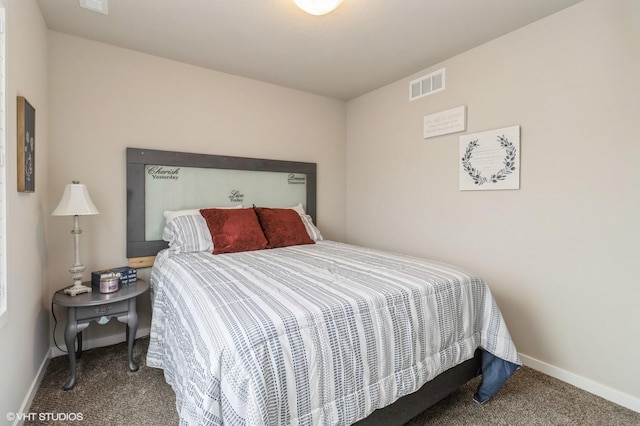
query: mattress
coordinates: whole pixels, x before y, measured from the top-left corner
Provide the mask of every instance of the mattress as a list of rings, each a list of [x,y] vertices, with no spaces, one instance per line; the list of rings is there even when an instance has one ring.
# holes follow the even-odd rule
[[[164,369],[165,379],[174,388],[181,425],[348,425],[416,390],[437,375],[473,357],[478,347],[488,354],[482,361],[487,370],[498,361],[501,366],[486,374],[480,403],[491,397],[521,363],[502,316],[485,281],[461,268],[413,257],[330,241],[319,241],[315,244],[219,255],[204,252],[175,254],[165,250],[158,255],[151,273],[153,311],[147,365]]]

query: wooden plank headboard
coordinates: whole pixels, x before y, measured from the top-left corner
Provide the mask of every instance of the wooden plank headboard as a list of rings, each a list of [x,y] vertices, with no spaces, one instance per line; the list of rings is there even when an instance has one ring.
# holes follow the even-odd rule
[[[127,256],[131,267],[139,268],[151,266],[157,253],[169,245],[160,237],[164,224],[163,211],[228,206],[241,204],[246,207],[253,205],[271,207],[290,207],[301,203],[309,215],[316,221],[316,164],[312,163],[225,156],[132,148],[127,148]]]

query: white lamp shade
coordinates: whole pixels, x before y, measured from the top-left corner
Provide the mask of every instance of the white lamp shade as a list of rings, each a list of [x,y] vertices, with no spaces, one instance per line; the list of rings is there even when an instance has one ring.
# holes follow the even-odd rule
[[[328,13],[332,11],[338,7],[342,2],[342,0],[294,0],[297,6],[306,12],[313,15],[323,15]]]
[[[57,216],[86,215],[90,215],[99,214],[99,212],[93,203],[88,193],[86,186],[75,181],[74,183],[66,185],[62,198],[52,215]]]

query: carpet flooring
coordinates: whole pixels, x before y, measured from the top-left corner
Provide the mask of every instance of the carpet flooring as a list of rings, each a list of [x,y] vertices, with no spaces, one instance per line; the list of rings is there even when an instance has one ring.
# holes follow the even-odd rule
[[[24,425],[103,425],[152,426],[178,425],[174,393],[165,381],[162,370],[147,367],[145,361],[149,337],[137,339],[134,349],[134,358],[141,368],[133,374],[127,370],[127,352],[125,343],[84,351],[79,362],[75,389],[65,392],[62,388],[69,376],[67,356],[56,357],[50,361],[39,389],[29,410],[30,418]],[[472,394],[478,384],[478,379],[473,380],[412,421],[407,426],[446,425],[613,425],[625,426],[640,425],[640,414],[617,405],[524,366],[515,373],[493,399],[481,406],[472,401]]]

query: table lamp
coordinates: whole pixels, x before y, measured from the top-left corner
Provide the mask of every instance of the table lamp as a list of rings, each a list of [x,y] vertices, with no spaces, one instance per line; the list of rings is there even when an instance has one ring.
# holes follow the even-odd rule
[[[75,263],[69,270],[72,276],[73,282],[73,286],[65,289],[65,293],[73,296],[92,291],[92,288],[82,284],[82,278],[86,268],[80,263],[79,250],[79,237],[82,232],[79,226],[79,216],[99,214],[99,212],[91,200],[85,185],[79,183],[79,181],[73,181],[74,183],[66,185],[62,198],[52,214],[54,216],[74,216],[74,227],[71,232],[74,236],[74,241]]]

